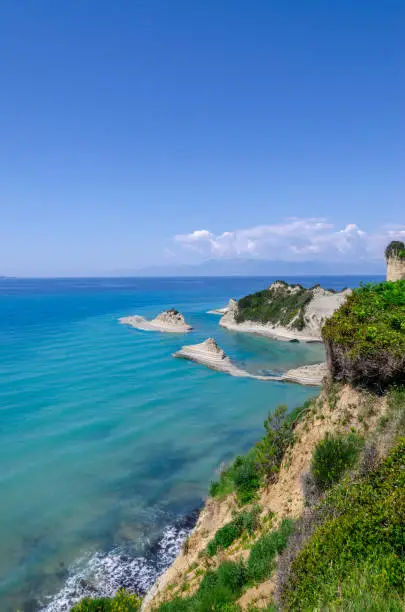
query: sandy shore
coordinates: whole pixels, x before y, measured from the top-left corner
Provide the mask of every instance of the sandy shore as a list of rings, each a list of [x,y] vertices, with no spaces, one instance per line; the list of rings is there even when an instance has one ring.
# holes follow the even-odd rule
[[[326,364],[320,364],[305,366],[290,370],[278,376],[265,375],[254,375],[236,366],[220,347],[218,346],[213,338],[209,338],[203,342],[195,345],[183,346],[180,350],[173,354],[174,357],[186,359],[190,360],[215,370],[229,374],[236,377],[240,377],[251,378],[256,380],[267,381],[291,382],[304,385],[317,386],[321,384],[321,382],[327,371]]]
[[[193,328],[185,322],[183,315],[174,309],[170,309],[161,313],[155,318],[149,321],[141,316],[137,315],[119,318],[119,322],[122,324],[128,325],[137,329],[147,331],[153,331],[171,333],[189,333]]]

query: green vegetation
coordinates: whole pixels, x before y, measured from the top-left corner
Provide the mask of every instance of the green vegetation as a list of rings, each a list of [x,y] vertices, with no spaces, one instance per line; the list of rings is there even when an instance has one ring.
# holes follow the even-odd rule
[[[213,539],[209,543],[207,547],[207,552],[208,556],[212,556],[216,554],[219,549],[226,549],[245,532],[250,535],[254,533],[259,524],[259,516],[260,508],[256,504],[250,511],[241,512],[235,515],[232,521],[225,525],[217,531]]]
[[[219,481],[212,482],[210,486],[209,492],[211,496],[220,499],[235,491],[239,502],[242,506],[252,501],[256,498],[258,490],[260,486],[260,476],[256,468],[254,457],[254,453],[251,452],[244,456],[238,456],[230,466],[220,474]]]
[[[363,446],[364,442],[363,438],[355,433],[344,434],[328,435],[316,446],[313,455],[311,469],[316,484],[320,490],[326,490],[340,480],[346,470],[353,467]]]
[[[405,281],[363,285],[349,296],[346,301],[325,324],[321,332],[326,343],[328,360],[331,371],[336,378],[352,382],[385,386],[394,383],[405,383]]]
[[[400,241],[393,241],[386,247],[385,252],[385,257],[387,261],[390,257],[405,258],[405,246],[404,242]]]
[[[259,583],[270,578],[275,568],[275,563],[276,555],[285,549],[293,528],[293,522],[288,519],[284,519],[277,531],[265,534],[254,543],[251,550],[247,565],[247,571],[250,581],[254,583]]]
[[[264,423],[266,435],[244,456],[238,456],[230,466],[220,474],[219,481],[211,483],[209,492],[212,497],[222,499],[234,491],[241,506],[257,498],[257,490],[264,484],[274,482],[277,478],[281,463],[288,447],[294,443],[294,427],[302,412],[306,411],[311,403],[311,399],[301,407],[287,415],[287,406],[280,406],[275,409],[274,413],[270,414]]]
[[[278,281],[268,289],[246,296],[239,300],[235,318],[238,323],[249,320],[263,323],[271,323],[286,326],[290,324],[300,331],[305,326],[304,313],[305,306],[310,302],[313,296],[312,289],[306,289],[300,285],[289,285],[282,281]]]
[[[170,601],[162,604],[157,608],[158,612],[208,612],[212,611],[225,612],[236,612],[240,610],[239,606],[235,603],[247,588],[271,576],[275,567],[275,557],[286,547],[292,528],[292,522],[284,519],[278,531],[262,536],[253,546],[247,564],[242,561],[235,562],[225,561],[215,570],[208,570],[205,574],[196,593],[191,596],[184,598],[177,597]],[[274,606],[270,606],[268,610],[274,610]]]
[[[332,488],[318,511],[323,517],[323,521],[297,555],[291,565],[288,578],[281,592],[284,607],[288,610],[311,610],[318,609],[351,610],[403,609],[405,602],[405,473],[404,468],[405,438],[401,438],[393,449],[378,467]],[[387,602],[382,608],[378,608],[379,602]]]
[[[120,589],[114,598],[96,598],[98,599],[85,598],[77,604],[71,609],[71,612],[136,612],[140,610],[142,601],[136,594],[130,594],[123,589]]]

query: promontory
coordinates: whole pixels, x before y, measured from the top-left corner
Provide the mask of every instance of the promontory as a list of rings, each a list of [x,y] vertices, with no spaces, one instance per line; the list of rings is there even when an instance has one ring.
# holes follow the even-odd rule
[[[322,342],[321,330],[325,322],[345,301],[351,290],[347,289],[339,292],[323,289],[319,284],[307,289],[299,284],[288,284],[283,281],[275,281],[269,288],[242,298],[237,302],[231,301],[227,310],[220,320],[220,325],[228,329],[243,332],[254,333],[287,341]]]

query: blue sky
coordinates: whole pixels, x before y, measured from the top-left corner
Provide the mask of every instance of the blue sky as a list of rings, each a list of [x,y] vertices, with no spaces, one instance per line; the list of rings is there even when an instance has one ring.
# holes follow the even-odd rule
[[[57,0],[2,0],[0,24],[0,199],[0,273],[32,276],[108,274],[155,264],[190,263],[209,258],[243,257],[292,260],[377,258],[388,238],[405,236],[404,174],[405,42],[405,2],[364,0],[317,1],[133,0]]]

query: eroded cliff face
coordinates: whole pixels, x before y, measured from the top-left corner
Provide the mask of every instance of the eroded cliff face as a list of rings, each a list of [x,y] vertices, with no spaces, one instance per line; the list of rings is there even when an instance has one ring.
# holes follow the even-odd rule
[[[397,257],[390,257],[387,262],[387,281],[391,281],[394,282],[400,280],[405,280],[405,258]]]
[[[201,513],[197,524],[174,563],[159,579],[144,601],[142,608],[143,612],[155,610],[162,602],[178,596],[182,597],[190,595],[196,591],[207,569],[214,569],[225,560],[246,560],[255,541],[265,532],[276,529],[284,518],[296,518],[302,515],[305,505],[303,486],[305,476],[309,471],[313,451],[318,442],[324,438],[327,433],[357,431],[361,434],[374,431],[380,419],[386,412],[388,400],[365,391],[357,390],[349,385],[341,385],[327,381],[318,397],[313,400],[303,419],[295,427],[295,443],[287,452],[282,463],[277,482],[260,490],[258,501],[260,508],[260,527],[251,538],[236,541],[228,548],[211,557],[205,554],[207,545],[219,529],[231,521],[234,512],[239,509],[234,493],[222,500],[208,499]],[[276,582],[274,577],[247,590],[237,602],[243,610],[247,610],[252,606],[265,609],[274,591]]]

